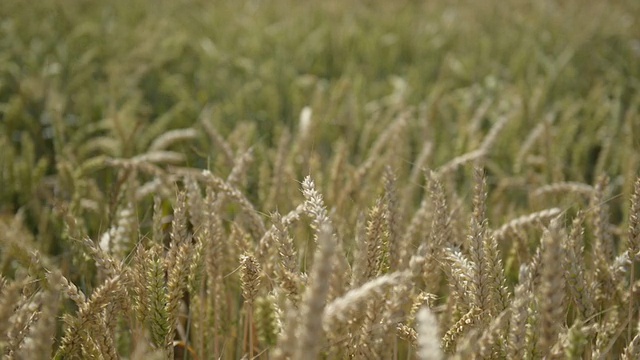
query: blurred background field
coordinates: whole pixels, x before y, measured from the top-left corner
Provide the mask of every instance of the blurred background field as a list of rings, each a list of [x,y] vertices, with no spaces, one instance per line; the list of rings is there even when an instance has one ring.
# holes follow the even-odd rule
[[[3,1],[0,5],[0,129],[2,185],[0,197],[3,214],[41,205],[64,193],[51,194],[52,178],[61,171],[55,162],[62,160],[82,176],[98,177],[101,191],[108,191],[108,177],[101,165],[102,156],[128,158],[143,153],[155,137],[168,130],[193,126],[206,108],[207,115],[223,137],[230,136],[266,154],[266,148],[276,148],[284,129],[297,132],[300,111],[307,105],[313,110],[313,131],[307,145],[327,160],[338,145],[347,147],[352,165],[362,161],[370,144],[400,113],[409,119],[404,151],[396,161],[410,163],[427,141],[433,144],[429,167],[434,168],[472,149],[500,117],[510,118],[491,151],[489,169],[522,196],[533,186],[565,180],[593,183],[596,172],[625,178],[637,173],[639,141],[640,5],[634,1],[583,2],[579,1],[365,1],[361,2],[231,1],[115,1],[100,3],[88,1]],[[188,164],[203,168],[215,161],[216,149],[204,135],[180,147]],[[520,149],[529,137],[533,151]],[[628,196],[630,185],[625,181],[621,191]]]
[[[19,218],[21,235],[30,238],[29,247],[48,257],[72,279],[91,288],[92,277],[69,268],[93,269],[71,249],[68,220],[75,217],[83,233],[97,241],[122,211],[128,178],[117,161],[143,159],[166,171],[172,165],[195,167],[226,175],[250,148],[254,159],[238,186],[261,214],[294,209],[293,199],[303,199],[298,188],[305,175],[312,174],[333,215],[345,221],[337,225],[343,234],[352,234],[360,212],[373,203],[386,165],[396,174],[405,212],[415,211],[424,195],[423,169],[443,169],[454,158],[482,149],[489,187],[488,218],[495,227],[514,217],[554,206],[573,212],[584,199],[558,196],[542,186],[567,182],[595,185],[599,175],[610,177],[608,204],[613,233],[619,235],[627,222],[629,200],[640,165],[640,2],[632,0],[592,1],[459,0],[451,1],[292,1],[115,0],[102,2],[73,0],[20,1],[4,0],[0,2],[0,225],[11,230]],[[459,194],[470,205],[472,177],[470,167],[454,168],[446,179],[447,194]],[[29,261],[27,252],[3,248],[0,269],[5,277],[14,277]],[[142,235],[151,233],[151,194],[135,205]],[[161,144],[162,135],[177,129],[187,129],[174,140]],[[157,150],[170,158],[156,161],[143,157]],[[518,277],[516,265],[506,271],[512,280]],[[153,171],[139,182],[152,182]],[[163,195],[167,214],[170,196]]]

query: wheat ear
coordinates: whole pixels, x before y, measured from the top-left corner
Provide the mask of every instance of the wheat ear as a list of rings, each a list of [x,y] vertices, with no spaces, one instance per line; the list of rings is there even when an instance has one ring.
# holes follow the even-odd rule
[[[422,360],[439,360],[444,358],[439,342],[439,338],[437,320],[434,314],[428,308],[424,307],[418,312],[416,317],[417,321],[417,329],[418,357]]]
[[[314,359],[318,356],[323,338],[322,317],[318,315],[323,313],[326,304],[326,300],[330,286],[329,280],[332,268],[334,263],[333,259],[336,248],[335,240],[333,237],[331,225],[324,223],[319,226],[317,238],[318,248],[315,254],[313,268],[309,278],[309,284],[304,294],[301,307],[301,317],[299,327],[299,340],[294,359],[300,359],[307,358]]]
[[[560,329],[561,322],[558,320],[563,318],[565,311],[563,304],[564,292],[564,282],[561,265],[563,258],[562,245],[565,235],[562,230],[558,219],[554,219],[551,223],[548,229],[543,236],[542,241],[542,260],[541,281],[538,300],[540,308],[540,335],[538,347],[542,352],[549,352],[556,342]]]

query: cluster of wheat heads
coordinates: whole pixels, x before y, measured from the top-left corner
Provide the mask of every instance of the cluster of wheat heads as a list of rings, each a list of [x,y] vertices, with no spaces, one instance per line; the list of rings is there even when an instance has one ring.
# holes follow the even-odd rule
[[[31,2],[0,0],[0,353],[10,359],[127,358],[131,359],[350,358],[601,358],[638,357],[637,190],[633,190],[639,167],[639,0],[602,1],[585,6],[584,1],[316,1],[108,1],[102,6],[85,1],[54,0]],[[202,121],[194,120],[211,103]]]
[[[607,176],[600,176],[593,185],[559,182],[537,189],[536,196],[557,192],[574,192],[586,199],[578,211],[551,207],[513,217],[502,224],[489,224],[487,179],[482,162],[504,123],[500,120],[475,149],[426,172],[423,154],[417,154],[413,169],[400,177],[388,162],[396,149],[383,145],[398,140],[406,124],[400,117],[370,145],[368,155],[358,167],[348,167],[346,148],[338,149],[327,173],[319,172],[316,156],[300,147],[308,135],[309,113],[305,110],[296,142],[285,132],[271,162],[262,158],[260,177],[269,180],[255,188],[247,184],[258,155],[250,146],[239,152],[206,121],[200,122],[211,141],[221,150],[220,162],[229,165],[226,174],[180,165],[180,153],[166,150],[171,144],[196,137],[193,129],[171,131],[158,136],[143,154],[127,158],[105,158],[106,165],[116,173],[112,201],[102,204],[80,198],[56,209],[62,218],[72,260],[63,262],[38,248],[21,212],[0,222],[3,275],[0,291],[1,347],[7,358],[106,359],[199,359],[244,358],[254,359],[371,358],[469,359],[612,358],[636,359],[640,354],[638,319],[640,284],[635,278],[640,246],[640,179],[633,186],[626,232],[611,223],[609,212],[610,186]],[[92,238],[84,208],[108,211],[108,225]],[[298,183],[283,174],[293,174],[301,162],[312,172]],[[470,190],[450,185],[460,176],[469,173]],[[411,186],[409,179],[425,186]]]

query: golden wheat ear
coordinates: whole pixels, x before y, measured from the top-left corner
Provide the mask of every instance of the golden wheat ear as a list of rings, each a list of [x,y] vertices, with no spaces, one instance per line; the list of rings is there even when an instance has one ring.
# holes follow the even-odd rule
[[[538,291],[538,299],[540,317],[539,328],[540,334],[537,347],[544,354],[549,354],[551,348],[557,343],[561,326],[561,322],[557,320],[564,318],[566,311],[564,306],[565,288],[565,283],[561,266],[562,266],[563,256],[562,245],[565,241],[566,235],[561,227],[560,219],[554,219],[544,234],[541,242],[542,250],[542,255],[541,282]]]

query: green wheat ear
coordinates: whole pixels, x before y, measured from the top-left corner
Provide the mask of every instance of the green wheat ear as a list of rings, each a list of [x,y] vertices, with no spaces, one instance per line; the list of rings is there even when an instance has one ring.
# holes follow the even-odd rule
[[[255,302],[255,319],[260,343],[267,348],[273,348],[277,343],[277,336],[280,331],[279,320],[276,308],[275,297],[272,295],[258,297]]]
[[[165,280],[165,273],[166,271],[164,259],[160,257],[158,246],[150,249],[151,253],[147,261],[145,272],[146,272],[145,289],[148,298],[147,303],[149,305],[147,319],[151,339],[156,346],[161,347],[167,346],[165,341],[170,331],[169,315],[167,309],[168,300],[167,297],[167,286]]]

